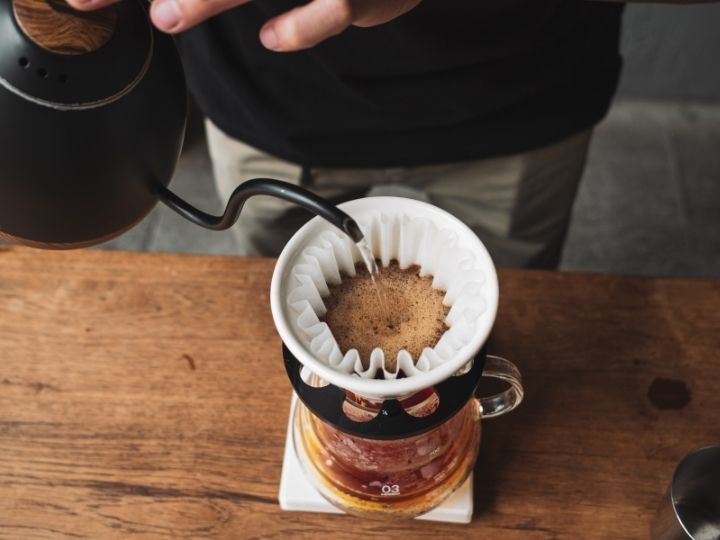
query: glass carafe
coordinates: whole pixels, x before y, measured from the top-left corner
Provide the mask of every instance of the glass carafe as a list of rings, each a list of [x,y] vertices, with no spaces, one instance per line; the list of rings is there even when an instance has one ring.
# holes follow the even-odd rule
[[[322,495],[334,505],[348,513],[363,517],[383,519],[411,518],[426,513],[439,505],[465,482],[472,470],[479,450],[481,435],[481,419],[500,415],[513,409],[521,402],[523,393],[519,371],[510,361],[488,355],[482,375],[505,380],[510,385],[506,391],[488,398],[471,397],[459,411],[439,425],[425,432],[407,437],[382,439],[367,438],[344,432],[315,415],[298,399],[293,410],[293,439],[298,458],[307,476]],[[357,422],[369,421],[377,416],[382,404],[346,391],[343,411],[347,417]],[[413,417],[428,416],[438,407],[438,397],[432,389],[426,389],[399,400],[405,411]],[[318,383],[317,375],[311,375],[316,379],[309,384]]]

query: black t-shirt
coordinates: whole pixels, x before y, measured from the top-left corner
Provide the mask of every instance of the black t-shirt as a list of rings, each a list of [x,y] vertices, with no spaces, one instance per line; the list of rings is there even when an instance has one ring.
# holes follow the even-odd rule
[[[310,50],[293,53],[277,53],[263,49],[258,36],[261,26],[271,17],[302,3],[295,0],[255,0],[215,18],[181,36],[180,45],[192,93],[207,116],[225,132],[271,154],[308,167],[394,167],[444,163],[519,153],[551,143],[594,125],[605,115],[617,84],[621,63],[618,47],[622,5],[586,0],[424,0],[417,8],[387,24],[371,28],[352,28]]]

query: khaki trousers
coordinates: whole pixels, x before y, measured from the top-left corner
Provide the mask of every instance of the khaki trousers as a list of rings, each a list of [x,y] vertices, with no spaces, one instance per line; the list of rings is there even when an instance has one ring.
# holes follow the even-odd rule
[[[554,269],[559,262],[578,185],[583,172],[592,131],[588,130],[554,144],[522,154],[482,160],[421,167],[374,169],[332,169],[320,168],[304,171],[300,166],[273,157],[228,136],[208,120],[207,133],[217,190],[225,201],[240,183],[256,177],[269,177],[298,184],[337,204],[360,197],[379,195],[394,195],[420,199],[447,210],[471,227],[486,246],[498,266]],[[306,211],[271,197],[255,197],[247,202],[234,231],[240,243],[241,255],[260,256],[277,256],[294,232],[311,217]]]

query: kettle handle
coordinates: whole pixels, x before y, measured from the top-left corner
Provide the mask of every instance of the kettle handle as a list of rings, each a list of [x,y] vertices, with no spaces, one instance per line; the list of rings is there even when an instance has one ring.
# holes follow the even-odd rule
[[[325,219],[345,233],[356,243],[362,240],[364,236],[356,221],[347,214],[325,199],[305,189],[290,183],[272,179],[259,178],[244,182],[234,190],[228,201],[224,214],[217,216],[203,212],[190,204],[161,184],[157,185],[157,194],[162,202],[171,209],[188,220],[204,228],[217,231],[226,230],[236,223],[246,201],[252,196],[261,195],[273,196],[293,203]]]

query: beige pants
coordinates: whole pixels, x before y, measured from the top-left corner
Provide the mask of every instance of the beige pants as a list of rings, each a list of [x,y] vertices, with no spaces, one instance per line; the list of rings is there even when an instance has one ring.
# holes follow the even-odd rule
[[[552,145],[519,155],[436,166],[381,169],[314,169],[304,174],[300,166],[275,158],[226,135],[207,121],[208,140],[218,192],[226,200],[239,184],[251,178],[268,177],[299,184],[336,203],[372,195],[399,195],[427,201],[452,213],[473,229],[487,247],[498,266],[538,268],[556,268],[559,262],[575,195],[584,167],[591,134],[589,130]],[[306,211],[272,197],[257,197],[248,201],[234,230],[240,242],[242,255],[276,256],[298,228],[311,217]]]

